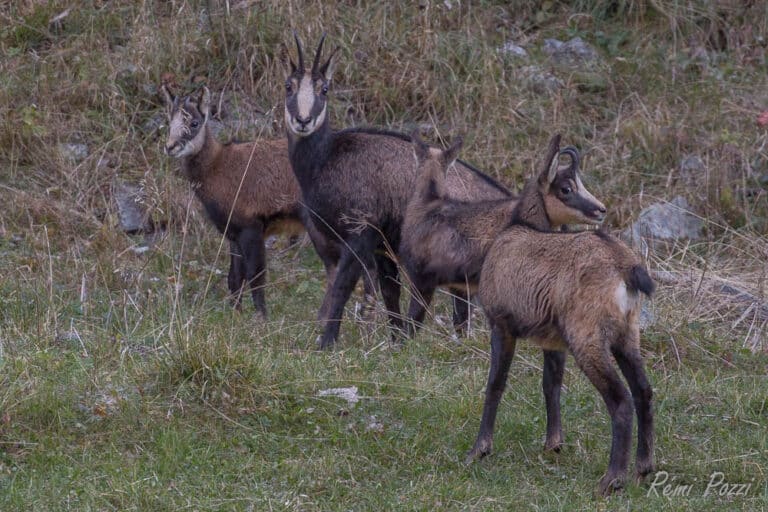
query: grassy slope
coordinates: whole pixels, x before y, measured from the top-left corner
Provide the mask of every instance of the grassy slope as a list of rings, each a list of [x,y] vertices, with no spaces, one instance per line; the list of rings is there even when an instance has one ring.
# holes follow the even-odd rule
[[[318,2],[27,2],[0,3],[0,199],[5,204],[0,221],[0,510],[220,510],[509,509],[524,503],[542,509],[768,509],[768,358],[765,325],[706,285],[721,278],[763,297],[768,260],[766,192],[758,177],[768,173],[765,129],[757,128],[754,117],[768,105],[764,49],[753,42],[768,37],[766,8],[758,2],[747,12],[736,3],[717,12],[702,2],[685,9],[674,2],[520,2],[511,8],[500,2],[434,4],[351,2],[337,8]],[[541,454],[544,425],[538,352],[522,342],[498,421],[495,455],[467,469],[461,463],[476,434],[487,367],[487,335],[481,322],[468,340],[457,344],[438,323],[400,350],[389,346],[383,321],[366,328],[347,321],[338,351],[314,353],[314,316],[323,288],[321,266],[309,248],[276,249],[270,262],[270,322],[260,325],[226,307],[219,237],[207,226],[173,164],[160,153],[161,139],[148,123],[161,113],[154,87],[169,72],[187,90],[202,78],[261,125],[224,115],[228,134],[246,138],[265,131],[280,135],[282,83],[280,47],[289,40],[289,27],[296,27],[311,44],[326,28],[330,43],[341,45],[333,104],[335,125],[434,123],[442,135],[467,134],[465,157],[508,183],[519,183],[554,129],[586,151],[591,188],[610,205],[612,226],[625,228],[644,205],[683,193],[706,220],[706,239],[652,257],[650,266],[691,276],[686,282],[662,285],[655,303],[658,324],[644,333],[644,346],[656,394],[657,456],[660,468],[693,488],[686,498],[647,497],[647,484],[604,501],[591,495],[607,461],[610,426],[599,397],[576,369],[567,374],[563,409],[567,445],[559,457]],[[598,47],[604,61],[595,73],[554,71],[567,85],[553,94],[538,94],[525,87],[522,65],[548,65],[540,46],[545,37],[565,39],[578,35]],[[143,183],[154,219],[168,222],[169,232],[142,256],[130,250],[138,241],[119,233],[111,192],[117,178]],[[722,471],[729,482],[752,483],[747,497],[702,497],[711,472]],[[526,64],[500,58],[495,49],[509,38],[525,44],[532,56]],[[363,398],[355,407],[316,393],[326,388],[356,385]],[[687,153],[700,154],[708,170],[690,183],[676,169]],[[67,161],[56,149],[64,142],[87,142],[90,156],[80,162]],[[692,56],[701,46],[711,58],[706,66]],[[69,7],[60,25],[48,21]],[[445,316],[445,299],[435,309]]]

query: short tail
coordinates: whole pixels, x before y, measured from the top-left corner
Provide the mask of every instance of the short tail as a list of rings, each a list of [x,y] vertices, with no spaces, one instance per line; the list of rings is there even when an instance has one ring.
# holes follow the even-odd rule
[[[643,265],[634,265],[629,271],[626,281],[626,283],[630,290],[643,293],[649,297],[651,297],[655,290],[655,284]]]

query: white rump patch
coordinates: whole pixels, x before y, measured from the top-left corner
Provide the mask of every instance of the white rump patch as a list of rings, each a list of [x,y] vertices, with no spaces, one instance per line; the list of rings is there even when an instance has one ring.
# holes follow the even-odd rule
[[[614,299],[622,314],[627,314],[631,310],[634,305],[636,298],[630,296],[627,290],[626,284],[622,281],[616,288],[614,292]]]

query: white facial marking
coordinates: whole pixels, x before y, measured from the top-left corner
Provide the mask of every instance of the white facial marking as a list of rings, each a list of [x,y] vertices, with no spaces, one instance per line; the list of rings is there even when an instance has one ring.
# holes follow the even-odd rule
[[[312,108],[314,104],[315,98],[314,90],[311,78],[306,75],[301,80],[299,86],[299,91],[297,95],[297,108],[299,117],[305,119],[309,117]]]
[[[602,208],[606,208],[605,207],[602,202],[596,199],[584,186],[579,175],[577,173],[575,179],[577,189],[582,197],[587,200]]]

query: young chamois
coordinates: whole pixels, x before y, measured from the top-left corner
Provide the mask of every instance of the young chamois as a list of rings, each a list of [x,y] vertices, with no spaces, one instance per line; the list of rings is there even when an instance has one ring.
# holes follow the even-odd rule
[[[453,164],[463,142],[459,138],[446,151],[431,147],[421,140],[417,131],[411,134],[416,157],[418,177],[404,215],[399,253],[400,262],[408,275],[412,293],[408,314],[408,331],[412,334],[421,324],[437,287],[447,287],[453,294],[465,297],[475,292],[484,255],[493,239],[507,224],[517,200],[514,195],[492,200],[466,201],[445,197],[445,174]],[[454,328],[458,334],[462,334],[468,318],[468,300],[455,300],[454,305]]]
[[[335,276],[340,250],[337,241],[323,237],[300,206],[301,191],[292,172],[285,139],[265,139],[254,142],[222,144],[213,135],[208,124],[210,113],[210,91],[205,87],[199,96],[176,97],[164,83],[161,89],[167,108],[169,132],[165,148],[166,154],[180,159],[183,175],[193,183],[196,196],[203,205],[211,221],[221,233],[225,233],[230,242],[230,264],[228,276],[228,286],[236,307],[240,307],[243,289],[250,289],[257,313],[266,318],[266,306],[263,289],[265,282],[265,237],[274,234],[299,234],[305,229],[325,266],[329,287]],[[366,290],[372,294],[370,284],[366,283]],[[325,315],[321,307],[320,320]]]
[[[341,240],[342,249],[337,276],[326,297],[326,302],[330,304],[325,327],[319,341],[321,349],[331,346],[337,339],[344,306],[363,269],[370,275],[377,274],[382,295],[391,325],[398,331],[403,327],[399,307],[400,288],[397,265],[387,255],[388,250],[396,251],[399,246],[401,226],[407,203],[416,180],[410,137],[400,133],[371,129],[332,130],[327,112],[327,96],[331,80],[331,64],[335,51],[321,64],[323,37],[320,41],[311,68],[305,69],[303,51],[298,37],[294,33],[298,54],[298,65],[291,60],[286,83],[285,118],[290,160],[307,206],[317,227],[328,236]],[[493,179],[460,161],[446,180],[446,194],[462,199],[487,199],[508,197],[510,193]]]
[[[509,225],[518,197],[512,197],[487,201],[463,201],[444,196],[444,176],[460,147],[460,142],[444,152],[427,146],[415,132],[412,136],[420,174],[405,215],[399,256],[415,291],[414,297],[424,299],[411,301],[409,312],[412,329],[417,328],[422,321],[435,289],[439,286],[476,292],[481,268],[488,249],[499,233]],[[571,197],[598,204],[597,200],[578,181],[573,182]],[[569,210],[562,220],[567,223],[582,223],[586,220],[580,210]],[[572,158],[570,173],[576,174],[579,164],[579,156],[575,148],[569,147],[561,151]],[[561,179],[569,179],[570,174],[563,172]],[[458,331],[462,326],[454,324]],[[599,213],[605,213],[604,207]]]
[[[552,231],[578,211],[586,221],[603,219],[603,205],[576,197],[573,192],[581,185],[577,172],[565,177],[552,162],[558,154],[559,135],[552,140],[545,162],[538,175],[527,182],[512,216],[512,224],[499,235],[489,250],[481,271],[478,296],[491,325],[491,363],[479,435],[468,457],[468,462],[491,452],[494,421],[518,338],[529,338],[546,350],[572,353],[578,365],[601,394],[611,417],[613,438],[608,468],[597,488],[603,496],[622,486],[626,476],[632,433],[632,399],[638,419],[638,442],[636,458],[638,480],[653,470],[653,442],[652,391],[646,376],[640,351],[638,318],[641,306],[640,292],[650,297],[655,286],[639,258],[618,239],[602,231],[566,233]],[[547,446],[559,445],[562,439],[559,412],[547,401]],[[631,397],[612,364],[616,361],[631,390]]]

